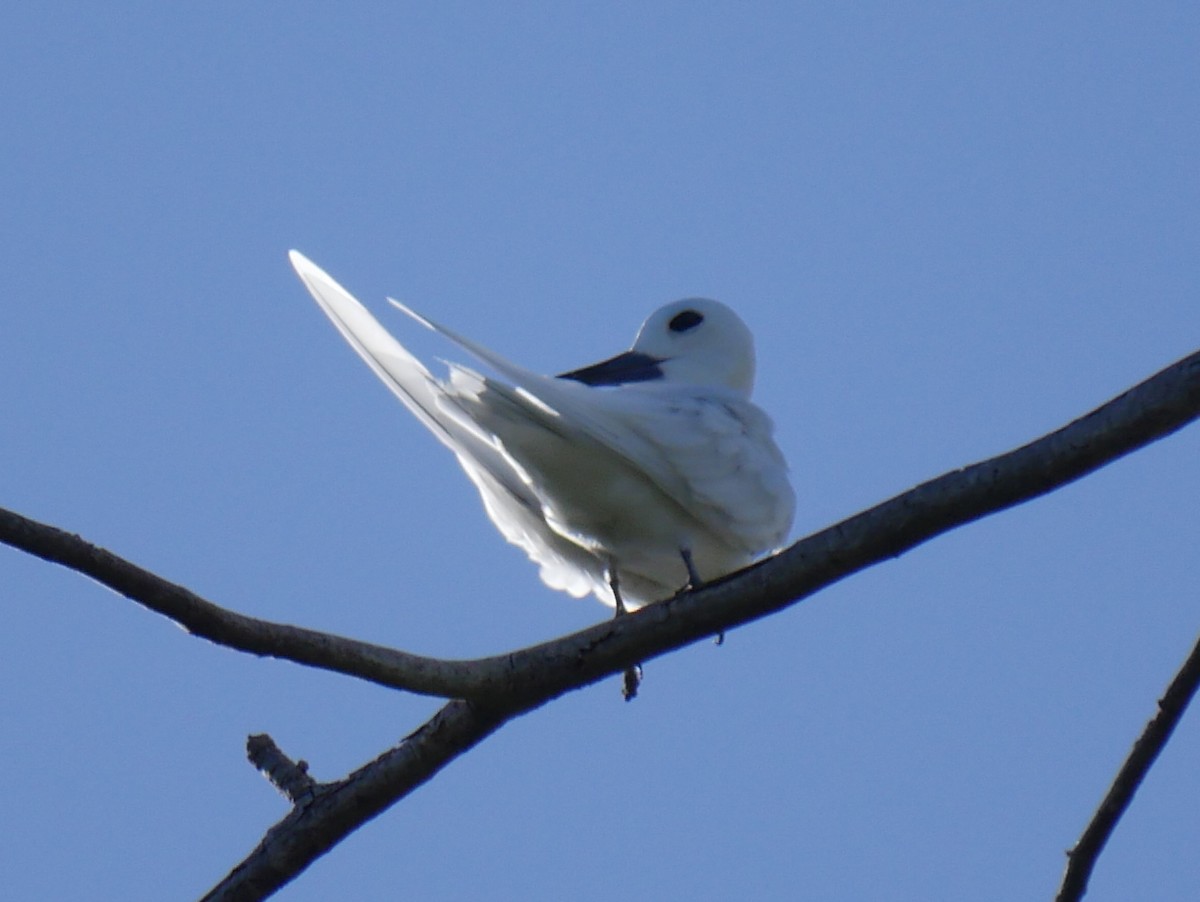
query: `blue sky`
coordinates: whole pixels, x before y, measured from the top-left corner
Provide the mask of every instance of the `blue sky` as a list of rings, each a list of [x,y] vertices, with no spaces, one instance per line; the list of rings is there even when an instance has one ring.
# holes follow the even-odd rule
[[[1200,346],[1199,9],[1193,4],[361,4],[13,5],[0,15],[2,237],[6,315],[0,333],[0,504],[71,530],[241,612],[454,658],[505,651],[590,625],[607,609],[545,590],[525,557],[495,534],[459,469],[343,344],[291,272],[284,254],[294,246],[328,269],[423,354],[448,352],[381,301],[389,293],[532,368],[555,373],[625,348],[645,314],[667,300],[700,293],[734,305],[759,336],[758,401],[774,415],[799,498],[795,535],[805,534],[946,470],[1011,448],[1071,419]],[[959,530],[768,620],[648,664],[641,698],[623,705],[615,678],[515,721],[315,865],[278,898],[787,899],[1050,899],[1072,844],[1200,628],[1197,576],[1200,429],[1193,427],[1052,496]],[[284,803],[243,759],[244,736],[265,730],[323,780],[341,776],[421,724],[437,704],[282,662],[258,660],[201,642],[83,578],[0,548],[0,760],[8,777],[0,830],[0,880],[13,898],[191,898],[210,887],[285,813]],[[1190,713],[1097,868],[1088,900],[1192,899],[1200,882],[1200,714]]]

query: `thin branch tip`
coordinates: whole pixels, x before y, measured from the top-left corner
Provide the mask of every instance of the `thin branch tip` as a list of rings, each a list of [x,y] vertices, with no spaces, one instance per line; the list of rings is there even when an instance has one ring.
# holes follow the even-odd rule
[[[247,758],[271,783],[277,790],[296,806],[311,800],[319,785],[308,773],[308,763],[303,760],[293,762],[278,746],[267,733],[249,735],[246,746]]]
[[[1084,895],[1097,860],[1154,762],[1165,746],[1200,686],[1200,640],[1199,638],[1157,705],[1157,712],[1144,728],[1079,840],[1067,853],[1067,863],[1055,902],[1078,902]]]

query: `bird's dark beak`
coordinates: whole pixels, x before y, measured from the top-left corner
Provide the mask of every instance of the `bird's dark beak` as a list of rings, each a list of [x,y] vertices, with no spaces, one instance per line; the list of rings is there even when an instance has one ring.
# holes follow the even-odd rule
[[[558,378],[574,380],[592,386],[614,386],[629,383],[657,380],[663,378],[663,373],[659,365],[665,360],[637,352],[629,351],[599,363],[576,370],[560,374]]]

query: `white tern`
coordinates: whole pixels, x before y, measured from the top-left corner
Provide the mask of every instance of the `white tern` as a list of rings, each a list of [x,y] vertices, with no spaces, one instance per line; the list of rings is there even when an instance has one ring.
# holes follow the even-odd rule
[[[495,372],[491,377],[451,362],[447,379],[436,378],[337,282],[298,251],[289,256],[303,283],[348,342],[408,408],[455,456],[480,493],[487,513],[506,540],[521,547],[538,566],[545,584],[579,598],[590,592],[619,611],[639,607],[739,569],[783,543],[793,520],[794,496],[769,417],[750,401],[755,365],[752,333],[731,309],[713,300],[689,299],[665,305],[647,318],[629,351],[594,365],[553,376],[535,374],[392,300],[407,315],[450,340]]]

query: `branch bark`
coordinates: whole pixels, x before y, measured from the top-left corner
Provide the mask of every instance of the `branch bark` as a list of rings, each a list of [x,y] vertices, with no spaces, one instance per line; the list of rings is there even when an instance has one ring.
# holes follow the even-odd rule
[[[258,899],[286,883],[347,834],[412,790],[508,720],[565,693],[708,636],[774,613],[857,571],[900,554],[948,530],[1051,491],[1184,426],[1200,414],[1200,352],[1182,360],[1067,426],[1006,454],[946,474],[802,540],[772,558],[698,589],[562,638],[505,655],[464,661],[440,660],[236,614],[61,530],[0,510],[0,541],[84,573],[205,638],[230,647],[344,673],[394,688],[455,699],[408,739],[342,781],[312,786],[312,798],[269,831],[259,847],[208,895],[213,899]]]
[[[1200,685],[1200,640],[1198,640],[1185,662],[1158,703],[1158,712],[1147,724],[1075,847],[1068,852],[1068,863],[1055,902],[1078,902],[1084,895],[1097,859],[1151,767],[1166,744]]]
[[[696,590],[562,638],[508,654],[471,660],[437,659],[307,629],[261,620],[229,611],[72,534],[0,509],[0,541],[80,572],[183,626],[189,632],[235,649],[335,671],[394,688],[446,698],[471,698],[494,702],[526,697],[546,699],[559,692],[586,685],[641,661],[776,612],[861,569],[900,554],[948,530],[1051,491],[1184,426],[1200,414],[1200,354],[1196,352],[1063,428],[1010,452],[940,476],[879,505],[803,539],[773,557]]]
[[[290,660],[294,662],[350,675],[392,688],[449,698],[470,694],[472,675],[469,668],[458,662],[443,661],[317,631],[258,619],[225,609],[74,534],[0,508],[0,541],[43,559],[78,571],[149,609],[171,619],[192,634],[239,651]]]
[[[432,719],[392,749],[338,782],[314,785],[306,802],[296,805],[285,818],[269,830],[256,849],[203,897],[202,902],[250,902],[266,898],[294,878],[309,864],[350,833],[423,784],[448,763],[483,740],[511,717],[458,699],[445,705]]]

